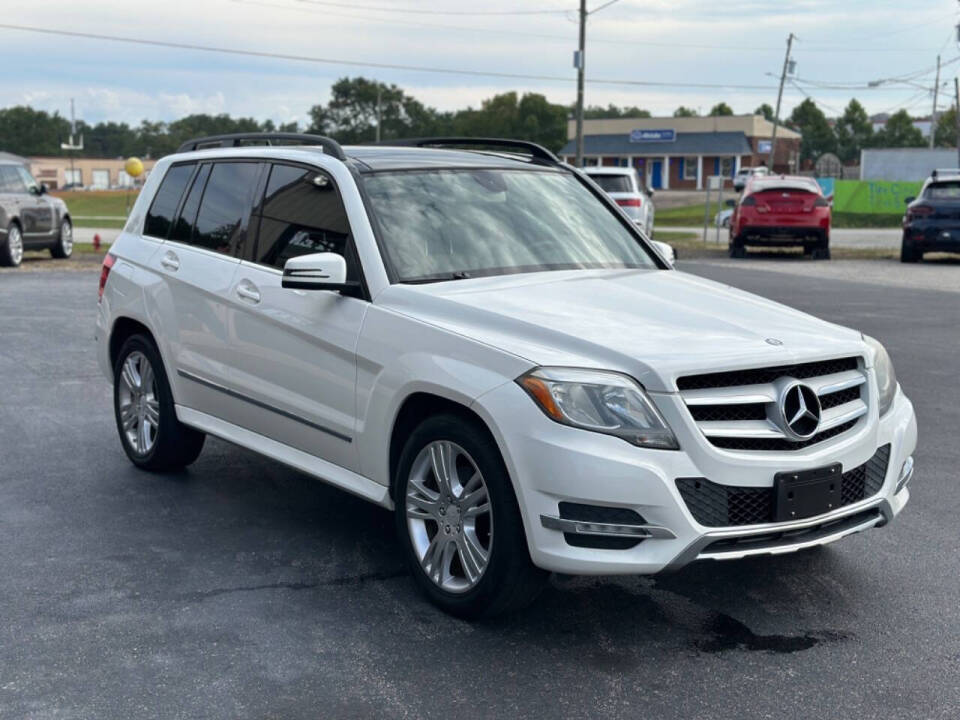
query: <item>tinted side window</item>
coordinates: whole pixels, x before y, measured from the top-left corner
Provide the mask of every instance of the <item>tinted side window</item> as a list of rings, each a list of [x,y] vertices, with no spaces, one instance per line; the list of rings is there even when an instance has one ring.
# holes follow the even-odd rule
[[[202,196],[194,230],[192,244],[226,254],[233,254],[245,233],[251,200],[259,172],[259,163],[232,162],[214,164]]]
[[[31,173],[22,166],[16,166],[16,171],[19,175],[21,180],[27,191],[31,191],[36,189],[38,185]]]
[[[289,258],[311,253],[335,252],[347,257],[348,279],[357,279],[357,266],[348,247],[349,226],[345,210],[335,184],[323,172],[285,165],[273,165],[264,198],[257,251],[257,262],[281,268]],[[320,185],[315,182],[317,177],[322,178]]]
[[[26,193],[27,189],[22,180],[15,166],[10,165],[0,166],[0,192],[13,193]]]
[[[187,197],[170,233],[169,239],[186,243],[190,243],[197,214],[204,188],[210,173],[211,165],[205,164],[199,168]]]
[[[148,212],[144,228],[144,234],[159,238],[166,239],[182,195],[194,169],[194,164],[173,166],[169,168],[160,186]]]

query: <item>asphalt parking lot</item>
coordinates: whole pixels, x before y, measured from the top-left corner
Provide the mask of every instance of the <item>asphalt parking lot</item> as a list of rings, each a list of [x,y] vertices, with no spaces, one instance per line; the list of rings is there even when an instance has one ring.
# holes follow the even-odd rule
[[[92,333],[98,271],[22,271],[0,274],[0,718],[117,718],[559,717],[754,718],[957,718],[960,714],[960,448],[955,435],[960,422],[960,300],[955,292],[844,281],[803,272],[769,272],[744,263],[685,263],[680,268],[766,295],[877,336],[885,342],[919,415],[920,439],[912,500],[897,522],[820,550],[768,559],[693,565],[674,575],[649,578],[554,578],[537,604],[520,615],[475,625],[451,619],[421,600],[403,569],[387,512],[222,441],[209,440],[199,461],[179,476],[152,476],[135,470],[121,451],[111,412],[110,388],[95,366]]]

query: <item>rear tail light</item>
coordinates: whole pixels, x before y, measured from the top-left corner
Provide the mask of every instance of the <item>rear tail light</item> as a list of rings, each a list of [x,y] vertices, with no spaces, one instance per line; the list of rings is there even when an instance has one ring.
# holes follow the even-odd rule
[[[818,197],[814,203],[814,207],[829,207],[829,203],[826,199],[822,197]]]
[[[617,198],[615,201],[619,206],[624,207],[642,207],[642,200],[639,198]]]
[[[108,252],[105,256],[102,264],[99,282],[98,301],[102,299],[106,283],[111,269],[116,261],[116,257]]]
[[[928,216],[934,213],[934,208],[930,206],[919,205],[908,209],[907,216],[908,221],[918,218]]]

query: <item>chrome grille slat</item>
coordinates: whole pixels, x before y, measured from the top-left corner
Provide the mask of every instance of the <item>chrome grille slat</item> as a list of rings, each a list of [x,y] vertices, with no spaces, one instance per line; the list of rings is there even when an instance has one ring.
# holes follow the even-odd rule
[[[850,357],[779,367],[751,369],[682,377],[677,380],[680,396],[698,428],[712,444],[729,449],[748,450],[797,450],[851,430],[868,412],[865,389],[867,377],[858,357]],[[782,429],[779,413],[780,393],[788,380],[798,380],[813,390],[821,401],[822,411],[819,425],[813,438],[801,441]]]

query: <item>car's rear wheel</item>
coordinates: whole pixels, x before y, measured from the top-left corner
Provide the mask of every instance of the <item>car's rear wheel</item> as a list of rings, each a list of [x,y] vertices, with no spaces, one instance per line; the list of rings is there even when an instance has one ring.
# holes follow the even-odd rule
[[[486,429],[476,422],[453,415],[437,415],[418,425],[405,444],[396,470],[395,519],[400,541],[415,581],[431,601],[446,612],[464,618],[491,616],[520,609],[536,599],[546,574],[532,565],[517,501],[499,450]]]
[[[163,471],[179,469],[192,463],[200,455],[206,435],[180,423],[176,416],[172,394],[158,350],[152,341],[145,335],[133,335],[123,343],[114,366],[114,403],[116,423],[123,447],[130,460],[140,468],[153,471]]]
[[[21,264],[23,256],[23,241],[21,229],[18,224],[14,222],[8,225],[5,241],[0,246],[0,265],[16,267]]]
[[[915,248],[910,245],[904,240],[901,245],[900,261],[904,263],[915,263],[922,260],[922,252],[918,252]]]
[[[728,248],[729,256],[736,259],[741,259],[746,257],[746,250],[744,242],[741,238],[735,238],[730,241]]]
[[[51,254],[54,258],[65,259],[71,256],[73,249],[73,230],[71,221],[65,217],[61,222],[57,241],[55,245],[50,248]]]

